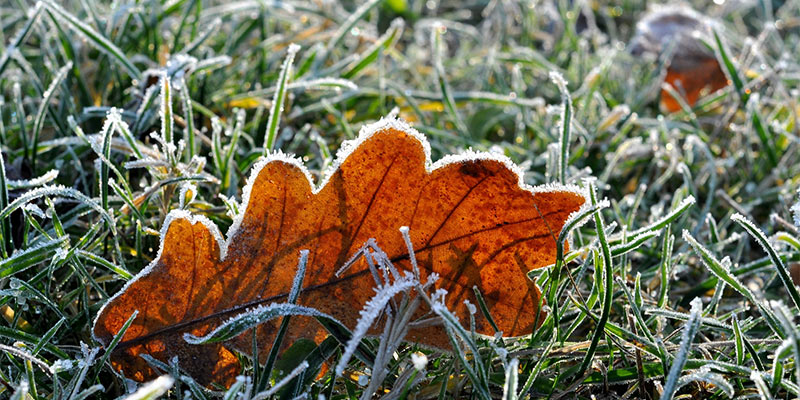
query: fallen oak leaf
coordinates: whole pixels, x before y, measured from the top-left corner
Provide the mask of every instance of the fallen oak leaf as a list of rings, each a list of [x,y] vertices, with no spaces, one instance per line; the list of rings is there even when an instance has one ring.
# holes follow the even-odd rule
[[[106,347],[134,311],[140,312],[111,354],[112,366],[140,382],[156,375],[139,355],[146,354],[163,361],[177,356],[181,367],[202,383],[231,384],[241,369],[234,351],[246,354],[252,350],[251,334],[245,333],[225,343],[189,345],[183,335],[203,336],[227,319],[257,306],[286,300],[293,282],[299,250],[310,251],[299,305],[314,308],[353,328],[363,305],[374,295],[374,280],[362,258],[337,277],[336,272],[369,238],[374,238],[396,267],[410,271],[409,253],[398,227],[410,226],[410,236],[423,279],[435,271],[440,277],[435,286],[449,291],[445,305],[464,321],[470,315],[463,300],[473,297],[473,285],[479,289],[497,325],[506,337],[530,334],[539,315],[540,290],[526,275],[528,271],[555,263],[556,238],[566,219],[586,204],[586,197],[577,187],[529,187],[522,182],[521,173],[508,159],[497,155],[470,152],[431,163],[429,145],[424,136],[398,120],[384,120],[363,129],[357,140],[343,143],[336,162],[317,188],[299,160],[276,152],[256,164],[243,191],[243,203],[225,241],[214,223],[180,210],[170,212],[162,228],[162,241],[157,258],[99,310],[93,330],[94,337]],[[327,332],[310,318],[295,318],[288,328],[285,344],[304,338],[320,342]],[[407,340],[431,346],[450,348],[441,326],[430,326],[410,331]],[[258,348],[270,348],[279,325],[278,319],[257,327]],[[476,332],[491,335],[495,333],[486,319],[476,315]]]
[[[702,41],[710,39],[712,29],[715,24],[713,20],[686,6],[679,5],[658,7],[645,15],[636,25],[636,33],[631,43],[630,50],[635,57],[647,54],[658,57],[663,53],[669,51],[669,58],[666,63],[666,72],[661,92],[661,107],[669,112],[682,111],[681,101],[685,101],[689,107],[693,107],[702,96],[712,93],[729,85],[728,79],[718,62],[713,50],[707,47]],[[682,99],[675,98],[672,94],[678,94]],[[665,87],[671,87],[672,91]]]

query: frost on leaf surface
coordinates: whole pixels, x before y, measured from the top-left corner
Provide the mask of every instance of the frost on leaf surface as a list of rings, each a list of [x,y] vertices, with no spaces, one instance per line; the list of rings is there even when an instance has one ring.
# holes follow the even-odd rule
[[[519,170],[503,156],[475,153],[448,157],[433,164],[430,159],[428,142],[419,133],[398,120],[383,120],[362,130],[357,140],[343,144],[331,169],[316,187],[298,159],[274,152],[255,166],[243,191],[243,202],[225,240],[211,221],[182,211],[172,211],[164,224],[158,257],[104,306],[95,322],[94,335],[106,346],[135,310],[140,311],[111,356],[112,364],[127,376],[142,381],[157,375],[139,355],[147,354],[162,361],[177,357],[181,367],[202,383],[232,384],[240,369],[234,350],[247,354],[252,350],[251,330],[224,343],[189,345],[183,335],[204,336],[229,318],[260,305],[286,301],[293,283],[300,250],[309,250],[305,278],[297,304],[318,310],[355,329],[365,304],[375,295],[375,281],[363,256],[339,275],[335,273],[372,237],[397,269],[412,271],[408,248],[398,228],[407,226],[423,282],[434,273],[440,277],[434,287],[449,292],[444,305],[463,321],[470,318],[464,299],[476,304],[472,287],[477,285],[499,329],[511,337],[533,332],[541,292],[525,273],[555,263],[557,236],[567,218],[587,203],[584,194],[575,187],[552,186],[533,188],[522,183]],[[293,317],[284,342],[286,346],[301,338],[322,341],[327,332],[312,318]],[[411,330],[406,340],[447,349],[450,345],[440,325]],[[279,318],[257,326],[258,349],[269,349],[280,324]],[[476,331],[487,335],[495,331],[479,313],[476,317]],[[368,329],[370,335],[381,331],[380,321]]]

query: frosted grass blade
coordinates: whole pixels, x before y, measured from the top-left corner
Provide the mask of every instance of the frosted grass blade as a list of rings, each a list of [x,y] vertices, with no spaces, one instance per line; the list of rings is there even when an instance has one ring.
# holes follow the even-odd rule
[[[300,49],[299,45],[293,44],[289,46],[288,52],[281,69],[278,79],[278,86],[274,96],[267,125],[264,142],[264,152],[265,154],[273,149],[279,127],[280,117],[283,111],[283,105],[286,95],[286,86],[291,76],[292,64],[297,53]]]
[[[140,79],[141,73],[119,48],[101,34],[95,31],[93,28],[62,8],[51,0],[42,0],[44,5],[50,13],[59,20],[63,22],[72,29],[82,35],[99,50],[109,54],[113,60],[116,60],[128,73],[134,79]]]
[[[680,346],[671,366],[664,385],[664,389],[660,399],[663,400],[671,400],[679,386],[679,379],[689,355],[691,349],[691,345],[700,326],[702,307],[702,303],[699,298],[695,298],[691,304],[690,316],[686,324],[683,329]]]
[[[796,308],[800,311],[800,294],[797,289],[789,274],[788,268],[778,255],[776,250],[770,243],[765,234],[751,221],[742,215],[737,213],[731,216],[731,220],[742,226],[759,244],[769,256],[776,269],[781,280],[784,286],[787,290]]]

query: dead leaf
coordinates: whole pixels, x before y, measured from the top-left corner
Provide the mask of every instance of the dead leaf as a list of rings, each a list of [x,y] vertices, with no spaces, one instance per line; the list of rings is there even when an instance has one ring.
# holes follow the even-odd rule
[[[103,344],[107,346],[135,309],[140,312],[111,356],[113,366],[139,382],[156,376],[139,354],[148,354],[163,362],[177,356],[181,366],[202,383],[230,384],[241,370],[233,350],[248,354],[252,348],[250,333],[222,344],[188,345],[182,334],[204,335],[225,320],[258,305],[284,301],[292,284],[300,249],[311,250],[299,304],[330,314],[352,329],[364,304],[374,295],[374,281],[363,259],[337,278],[334,274],[367,240],[373,237],[398,268],[410,270],[409,255],[398,228],[408,226],[423,278],[434,271],[440,275],[437,286],[448,290],[446,304],[462,321],[469,320],[465,298],[476,304],[472,288],[475,284],[484,296],[495,321],[506,337],[532,333],[540,291],[525,272],[552,264],[556,255],[555,239],[566,219],[587,201],[576,187],[532,187],[522,184],[519,170],[501,156],[472,152],[431,163],[426,139],[402,122],[387,119],[363,130],[358,140],[341,145],[336,166],[316,189],[308,172],[297,159],[276,152],[256,165],[243,192],[242,214],[235,219],[225,242],[214,224],[203,217],[173,210],[162,227],[162,244],[157,258],[102,308],[95,322],[94,335]],[[303,337],[319,341],[327,335],[313,319],[295,317],[290,324],[286,344]],[[431,346],[450,348],[440,325],[409,332],[408,340]],[[279,321],[258,326],[258,349],[270,349]],[[476,315],[477,332],[492,335],[493,330],[481,315]]]
[[[673,87],[677,93],[681,94],[686,102],[692,108],[701,97],[728,86],[728,80],[715,58],[698,58],[684,60],[683,68],[673,65],[669,66],[665,78],[665,83]],[[679,102],[668,92],[662,89],[661,98],[661,106],[669,112],[676,112],[682,110]]]
[[[799,261],[794,263],[790,263],[789,265],[789,269],[790,275],[794,284],[800,286],[800,265]]]
[[[722,71],[713,51],[705,46],[703,39],[710,41],[711,30],[714,23],[710,18],[684,5],[658,6],[648,13],[637,23],[635,35],[631,42],[630,50],[633,55],[638,56],[647,55],[654,59],[667,52],[670,57],[667,63],[667,73],[663,81],[681,95],[689,106],[694,106],[700,97],[725,87],[729,84],[727,77]],[[682,110],[679,102],[667,90],[661,90],[661,107],[670,113]]]

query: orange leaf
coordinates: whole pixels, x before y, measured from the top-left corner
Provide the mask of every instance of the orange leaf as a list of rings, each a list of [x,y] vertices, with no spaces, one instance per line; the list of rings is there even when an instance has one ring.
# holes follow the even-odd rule
[[[469,315],[463,300],[475,301],[472,286],[479,287],[496,322],[506,337],[532,333],[541,292],[525,273],[555,263],[555,239],[567,218],[587,201],[577,188],[531,187],[522,183],[520,172],[504,157],[481,153],[450,156],[431,164],[427,140],[401,121],[384,120],[362,131],[358,140],[342,144],[336,166],[316,188],[301,162],[279,152],[256,164],[244,190],[241,210],[224,241],[213,222],[178,210],[169,214],[162,231],[162,242],[158,257],[102,308],[95,322],[94,336],[107,346],[135,309],[140,312],[112,354],[112,364],[127,376],[142,381],[155,375],[139,354],[148,354],[162,361],[177,356],[181,366],[202,383],[230,384],[241,370],[233,350],[250,353],[252,336],[246,333],[223,344],[188,345],[182,334],[204,335],[228,318],[261,304],[285,301],[292,284],[300,249],[310,250],[304,284],[298,303],[331,315],[351,328],[355,326],[362,306],[374,295],[374,280],[362,258],[338,278],[334,273],[369,239],[373,237],[398,268],[410,270],[409,254],[399,228],[407,225],[423,279],[433,271],[441,276],[435,286],[448,290],[446,304],[463,322]],[[287,345],[302,337],[319,341],[327,334],[313,319],[294,318],[285,337]],[[407,340],[427,345],[450,348],[440,325],[410,331]],[[257,334],[259,349],[270,349],[280,321],[259,325]],[[476,315],[477,332],[490,335],[495,333],[482,315]]]
[[[684,60],[678,65],[673,65],[668,68],[665,78],[665,83],[672,86],[678,93],[685,96],[685,100],[691,108],[703,95],[714,92],[727,86],[728,81],[715,58],[696,58]],[[665,90],[661,92],[661,106],[669,112],[676,112],[682,110],[678,100]]]
[[[644,16],[636,25],[636,34],[632,40],[630,48],[633,55],[638,56],[649,53],[655,57],[667,50],[671,51],[667,66],[667,72],[663,81],[681,95],[690,108],[703,96],[726,87],[729,83],[719,64],[713,51],[706,47],[701,38],[704,36],[708,38],[714,24],[711,19],[684,5],[657,7]],[[679,100],[674,98],[667,90],[661,90],[661,107],[670,113],[682,110]]]

